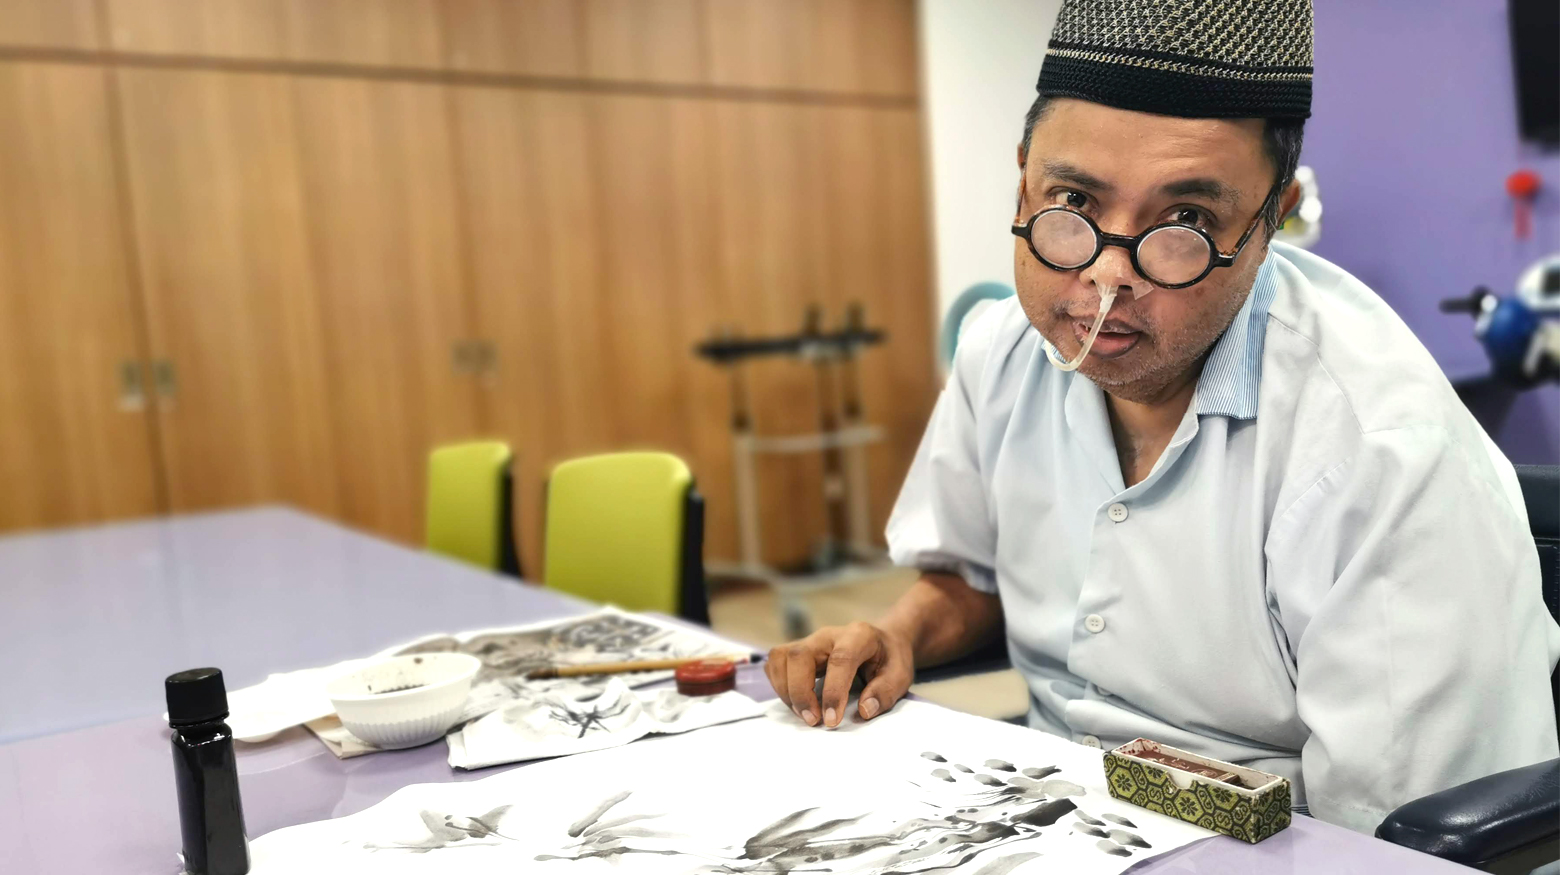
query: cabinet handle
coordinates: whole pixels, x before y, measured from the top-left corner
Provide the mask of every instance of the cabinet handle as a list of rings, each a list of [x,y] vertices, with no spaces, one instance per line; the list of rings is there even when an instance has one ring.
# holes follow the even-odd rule
[[[143,366],[141,362],[134,360],[125,360],[118,365],[119,399],[118,405],[120,410],[126,412],[138,412],[144,410],[146,401]]]
[[[154,381],[160,403],[164,406],[171,407],[176,399],[178,387],[175,365],[169,360],[161,359],[154,362],[152,368]]]
[[[468,340],[458,340],[452,346],[452,368],[456,374],[472,374],[475,370],[475,363],[476,357],[473,343]]]
[[[454,342],[451,353],[453,370],[458,374],[471,375],[489,375],[496,369],[497,353],[494,344],[489,341],[478,339],[466,339]]]

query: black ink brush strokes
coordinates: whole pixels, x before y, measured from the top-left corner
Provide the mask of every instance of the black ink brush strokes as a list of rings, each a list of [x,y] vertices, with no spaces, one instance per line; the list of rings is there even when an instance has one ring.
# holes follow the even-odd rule
[[[419,853],[456,847],[477,847],[499,843],[494,841],[482,841],[488,839],[515,841],[511,837],[501,834],[497,828],[499,821],[512,806],[505,804],[476,817],[467,817],[444,814],[423,810],[418,814],[429,831],[429,837],[416,842],[382,845],[370,843],[363,845],[369,851],[392,850]],[[467,840],[465,845],[456,844]]]
[[[1075,799],[1086,795],[1086,789],[1060,777],[1037,779],[1026,775],[1050,776],[1060,771],[1053,767],[1020,770],[1004,761],[990,760],[986,765],[1003,776],[975,772],[967,779],[943,767],[931,771],[939,784],[921,786],[930,815],[870,823],[871,812],[840,814],[819,806],[789,812],[734,845],[702,844],[691,836],[650,825],[667,812],[629,810],[630,790],[609,795],[566,829],[566,840],[555,852],[534,855],[535,863],[601,859],[615,864],[632,855],[678,858],[679,869],[696,875],[791,875],[856,872],[874,875],[927,875],[973,869],[973,875],[1005,875],[1041,854],[1008,847],[1046,835],[1057,835],[1062,842],[1091,842],[1100,853],[1121,857],[1133,856],[1133,849],[1152,847],[1141,836],[1123,829],[1107,828],[1106,821],[1116,825],[1127,819],[1108,813],[1100,820],[1078,809]],[[415,842],[362,845],[365,850],[421,853],[454,848],[502,845],[518,841],[500,831],[500,821],[510,809],[506,804],[475,818],[423,810],[419,817],[430,835]],[[946,763],[939,755],[924,755],[925,759]]]

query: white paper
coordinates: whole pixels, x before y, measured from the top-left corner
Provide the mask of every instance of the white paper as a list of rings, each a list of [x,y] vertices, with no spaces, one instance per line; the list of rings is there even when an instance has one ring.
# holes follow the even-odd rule
[[[376,752],[380,749],[354,738],[330,718],[335,710],[324,690],[329,682],[373,660],[413,653],[459,651],[478,656],[485,664],[475,681],[462,721],[475,719],[529,692],[570,688],[579,681],[526,681],[523,676],[536,668],[634,660],[746,654],[751,649],[712,635],[650,617],[608,608],[590,615],[518,626],[425,637],[384,650],[368,659],[349,660],[329,666],[271,675],[263,683],[229,692],[230,715],[227,721],[238,741],[261,741],[296,725],[322,726],[326,733],[319,737],[339,756]],[[645,672],[619,676],[632,687],[670,678],[672,672]],[[584,682],[605,685],[606,675]]]
[[[754,719],[527,766],[473,783],[412,785],[357,815],[279,830],[256,839],[251,847],[255,875],[278,873],[698,873],[860,872],[887,875],[956,871],[995,875],[1017,872],[1114,875],[1146,858],[1213,834],[1108,797],[1100,751],[1032,730],[960,714],[920,702],[905,702],[868,724],[848,722],[835,732],[806,727],[780,705]]]
[[[765,707],[735,690],[710,697],[685,697],[672,688],[636,692],[615,677],[603,689],[581,685],[572,690],[559,689],[515,702],[470,723],[447,737],[450,749],[449,762],[452,767],[471,769],[520,761],[575,754],[620,746],[650,734],[675,734],[761,715]]]

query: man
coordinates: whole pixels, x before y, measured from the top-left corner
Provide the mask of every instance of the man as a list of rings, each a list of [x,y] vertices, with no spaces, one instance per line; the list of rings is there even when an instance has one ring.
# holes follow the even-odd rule
[[[1293,206],[1301,127],[1309,114],[1312,24],[1309,0],[1198,3],[1067,0],[1056,23],[1020,149],[1019,210],[1014,222],[1016,295],[969,328],[888,527],[894,560],[923,569],[923,577],[879,623],[826,629],[772,652],[767,671],[779,695],[810,726],[842,722],[853,678],[863,676],[858,718],[873,719],[905,695],[915,669],[962,655],[1001,636],[1031,691],[1030,726],[1092,746],[1113,747],[1140,736],[1289,777],[1299,810],[1365,832],[1403,802],[1486,774],[1558,755],[1548,676],[1560,654],[1560,635],[1541,602],[1538,568],[1513,470],[1465,410],[1430,356],[1388,306],[1356,279],[1312,254],[1268,241],[1279,217]]]

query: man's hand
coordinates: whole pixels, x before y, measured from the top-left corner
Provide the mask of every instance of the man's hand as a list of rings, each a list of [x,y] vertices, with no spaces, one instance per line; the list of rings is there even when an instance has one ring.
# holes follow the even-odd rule
[[[866,684],[859,696],[858,713],[865,721],[889,710],[908,690],[914,675],[915,660],[911,642],[905,637],[862,621],[841,627],[824,627],[803,639],[771,649],[765,666],[767,677],[783,702],[809,726],[837,727],[843,719],[852,684],[859,672]],[[815,691],[817,677],[824,677],[821,707]]]

